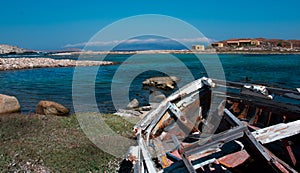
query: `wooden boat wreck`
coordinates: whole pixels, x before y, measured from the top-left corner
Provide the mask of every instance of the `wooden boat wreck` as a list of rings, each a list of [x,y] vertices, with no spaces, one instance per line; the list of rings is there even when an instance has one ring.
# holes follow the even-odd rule
[[[137,145],[129,148],[126,161],[132,163],[132,168],[126,170],[121,167],[120,172],[136,172],[140,173],[169,172],[246,172],[262,171],[267,172],[296,172],[300,170],[299,160],[300,158],[300,93],[296,90],[275,88],[257,85],[233,82],[227,82],[203,77],[183,87],[160,103],[157,108],[152,110],[139,122],[134,126],[134,132],[137,137]]]

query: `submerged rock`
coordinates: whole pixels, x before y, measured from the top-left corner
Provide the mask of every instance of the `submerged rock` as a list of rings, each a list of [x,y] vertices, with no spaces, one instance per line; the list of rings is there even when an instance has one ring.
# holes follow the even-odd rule
[[[40,101],[37,106],[36,111],[37,114],[46,115],[50,115],[65,116],[69,114],[69,109],[68,109],[62,105],[58,103],[51,101]]]
[[[170,89],[174,89],[175,86],[178,81],[180,81],[180,78],[173,76],[168,77],[170,76],[166,77],[153,77],[145,80],[142,84],[146,86],[153,86],[157,88],[165,90]]]
[[[16,97],[12,96],[11,96],[0,94],[0,114],[4,114],[20,112],[20,105]]]

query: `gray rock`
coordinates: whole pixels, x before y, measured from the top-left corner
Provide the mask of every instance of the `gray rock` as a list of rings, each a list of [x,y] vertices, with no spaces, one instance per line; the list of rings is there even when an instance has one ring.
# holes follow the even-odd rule
[[[174,89],[175,85],[179,80],[180,82],[180,79],[179,78],[174,76],[169,76],[171,77],[153,77],[145,80],[142,84],[148,86],[153,86],[157,88],[165,90],[170,89]]]
[[[137,99],[134,99],[130,102],[129,103],[126,107],[128,109],[134,109],[139,107],[139,103]]]
[[[16,97],[12,96],[11,96],[0,94],[0,114],[6,114],[20,112],[20,105]]]
[[[143,107],[139,107],[138,110],[141,111],[146,111],[144,112],[149,111],[153,108],[150,106],[141,106]]]
[[[65,116],[69,114],[69,109],[68,109],[62,105],[58,103],[51,101],[40,101],[37,106],[36,111],[37,114],[46,115],[50,115]]]
[[[113,114],[118,115],[122,117],[140,117],[138,116],[142,115],[142,113],[138,111],[132,110],[119,109],[116,113]]]
[[[149,103],[161,103],[165,98],[166,100],[166,97],[162,92],[158,91],[151,91],[151,93],[149,97]]]

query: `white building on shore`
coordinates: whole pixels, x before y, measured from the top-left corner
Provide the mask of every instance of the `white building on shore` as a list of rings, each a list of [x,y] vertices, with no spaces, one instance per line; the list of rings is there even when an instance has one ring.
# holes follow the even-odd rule
[[[205,46],[203,45],[193,45],[192,48],[193,51],[205,51]]]

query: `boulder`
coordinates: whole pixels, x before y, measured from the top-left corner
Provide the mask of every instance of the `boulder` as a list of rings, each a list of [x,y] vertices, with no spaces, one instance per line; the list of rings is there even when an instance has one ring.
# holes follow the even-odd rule
[[[181,80],[177,77],[173,76],[169,76],[165,77],[155,77],[149,78],[142,82],[144,83],[141,84],[148,86],[153,86],[157,88],[165,90],[169,89],[173,90],[175,86],[178,81],[180,81]]]
[[[51,115],[64,116],[69,114],[69,109],[68,109],[62,105],[58,103],[51,101],[40,101],[37,106],[36,111],[37,114],[46,115]]]
[[[158,91],[150,91],[149,100],[150,103],[154,102],[157,103],[161,103],[165,98],[166,100],[166,97],[162,92]]]
[[[16,97],[12,96],[11,96],[0,94],[0,114],[6,114],[20,112],[20,105]]]
[[[137,99],[134,99],[130,102],[129,103],[126,107],[128,109],[134,109],[139,107],[139,103]]]

